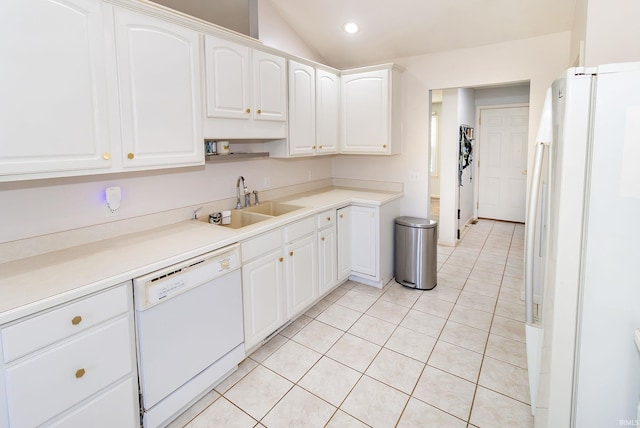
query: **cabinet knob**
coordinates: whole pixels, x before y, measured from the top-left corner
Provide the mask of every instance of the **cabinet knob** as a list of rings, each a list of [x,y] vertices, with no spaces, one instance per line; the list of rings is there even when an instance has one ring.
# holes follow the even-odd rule
[[[343,218],[343,214],[339,214],[341,215],[338,217]]]
[[[313,148],[311,149],[314,149],[315,151],[316,147],[315,145],[311,147]]]
[[[261,109],[258,109],[257,112],[257,114],[261,114]]]
[[[75,373],[75,377],[79,379],[83,377],[84,376],[86,372],[84,368],[79,368]]]
[[[279,262],[283,262],[284,258],[283,260],[283,257],[280,257],[279,260]]]
[[[82,317],[80,316],[74,316],[71,321],[72,325],[78,325],[82,321]]]
[[[292,252],[291,250],[289,253],[290,256],[293,256],[294,254],[293,250]]]
[[[322,149],[324,147],[321,145],[320,144],[319,149]]]
[[[386,144],[382,146],[384,147],[382,148],[385,148],[386,150],[387,146]]]
[[[251,113],[251,109],[249,108],[247,108],[246,111],[246,113]]]
[[[110,158],[110,153],[105,152],[104,154],[103,152],[103,156],[102,156],[104,160],[109,160]]]
[[[133,153],[128,153],[127,157],[129,158],[127,159],[134,159],[134,157],[135,157]]]
[[[324,235],[322,238],[321,236],[321,241],[324,241],[325,239]]]
[[[331,217],[327,217],[326,219],[327,221],[331,221]]]

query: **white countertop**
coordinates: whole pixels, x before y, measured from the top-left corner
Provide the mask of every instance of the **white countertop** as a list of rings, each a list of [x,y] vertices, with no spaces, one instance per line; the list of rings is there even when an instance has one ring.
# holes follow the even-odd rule
[[[235,230],[205,222],[207,215],[203,215],[201,221],[186,221],[167,226],[11,262],[0,265],[0,325],[50,307],[109,287],[195,256],[244,240],[294,221],[322,211],[352,204],[380,205],[401,197],[401,193],[382,192],[354,189],[334,188],[290,196],[277,201],[304,207],[299,210]]]

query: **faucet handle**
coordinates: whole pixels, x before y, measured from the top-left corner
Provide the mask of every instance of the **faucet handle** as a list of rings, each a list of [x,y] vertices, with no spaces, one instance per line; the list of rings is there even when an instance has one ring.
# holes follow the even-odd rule
[[[251,193],[253,193],[255,199],[255,203],[254,203],[255,205],[259,205],[259,201],[258,192],[259,191],[255,190]]]
[[[199,211],[203,208],[202,206],[196,209],[192,212],[192,220],[197,220],[197,215],[198,211]]]

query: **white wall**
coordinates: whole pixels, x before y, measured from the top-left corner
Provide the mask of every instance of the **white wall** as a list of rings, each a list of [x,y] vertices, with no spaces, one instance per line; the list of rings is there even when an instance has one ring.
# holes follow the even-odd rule
[[[640,2],[636,0],[588,0],[586,19],[585,66],[593,66],[601,64],[634,61],[640,61]]]
[[[403,76],[404,108],[402,154],[390,157],[360,156],[340,156],[333,159],[333,175],[339,177],[403,182],[406,196],[403,200],[402,214],[428,218],[429,172],[428,168],[429,116],[429,90],[433,89],[483,86],[511,82],[530,82],[531,97],[530,102],[529,138],[530,146],[529,161],[532,162],[532,146],[547,88],[560,73],[568,67],[570,36],[569,31],[545,36],[474,48],[397,59],[395,62],[406,69]],[[411,172],[418,172],[418,181],[410,181]],[[444,188],[444,179],[441,175],[441,188]],[[444,195],[441,191],[441,210]],[[441,156],[441,162],[446,162]]]
[[[299,36],[279,14],[273,6],[270,0],[258,0],[258,15],[259,39],[266,45],[300,57],[322,63],[326,63],[320,55],[302,40]]]
[[[485,88],[475,88],[475,106],[501,105],[527,103],[528,103],[530,94],[530,86],[528,82],[525,84],[514,85]]]
[[[459,227],[461,230],[468,221],[473,217],[474,189],[472,175],[475,171],[475,160],[472,165],[464,169],[462,175],[462,187],[459,188],[459,202],[460,216]],[[458,93],[459,100],[458,107],[458,125],[463,124],[476,128],[476,123],[475,90],[462,88]],[[477,146],[474,140],[472,143],[473,151]],[[473,156],[474,160],[476,156],[474,152]]]
[[[458,208],[458,178],[457,174],[458,150],[458,131],[459,127],[458,108],[459,101],[458,88],[446,89],[442,91],[441,143],[440,148],[440,181],[441,191],[440,198],[439,233],[439,243],[449,245],[456,245],[457,218],[455,214]]]
[[[440,196],[440,173],[439,170],[437,176],[431,176],[430,185],[429,190],[430,188],[430,196]],[[436,113],[441,121],[442,114],[442,105],[441,101],[436,103],[432,103],[432,111]],[[440,123],[439,131],[438,131],[440,135],[442,127]],[[438,170],[439,168],[439,164],[440,160],[438,158]],[[442,140],[440,136],[439,138],[440,142]],[[439,157],[439,153],[435,154]],[[433,154],[430,155],[433,156]]]
[[[244,175],[250,190],[264,190],[264,177],[270,177],[271,188],[278,188],[307,182],[310,170],[315,181],[331,177],[331,160],[327,158],[307,158],[288,160],[266,159],[208,164],[204,167],[121,174],[4,183],[0,184],[0,198],[2,205],[0,212],[0,243],[141,216],[204,203],[235,196],[236,180],[239,175]],[[110,186],[120,186],[122,190],[122,203],[119,217],[106,218],[104,199],[104,189]]]

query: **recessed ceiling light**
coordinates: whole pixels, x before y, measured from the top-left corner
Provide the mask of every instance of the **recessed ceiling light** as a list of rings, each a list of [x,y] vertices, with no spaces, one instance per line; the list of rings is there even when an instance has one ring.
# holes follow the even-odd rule
[[[358,25],[354,22],[348,21],[350,22],[346,22],[343,26],[343,30],[348,33],[350,34],[354,34],[358,32],[360,30],[359,29]]]

